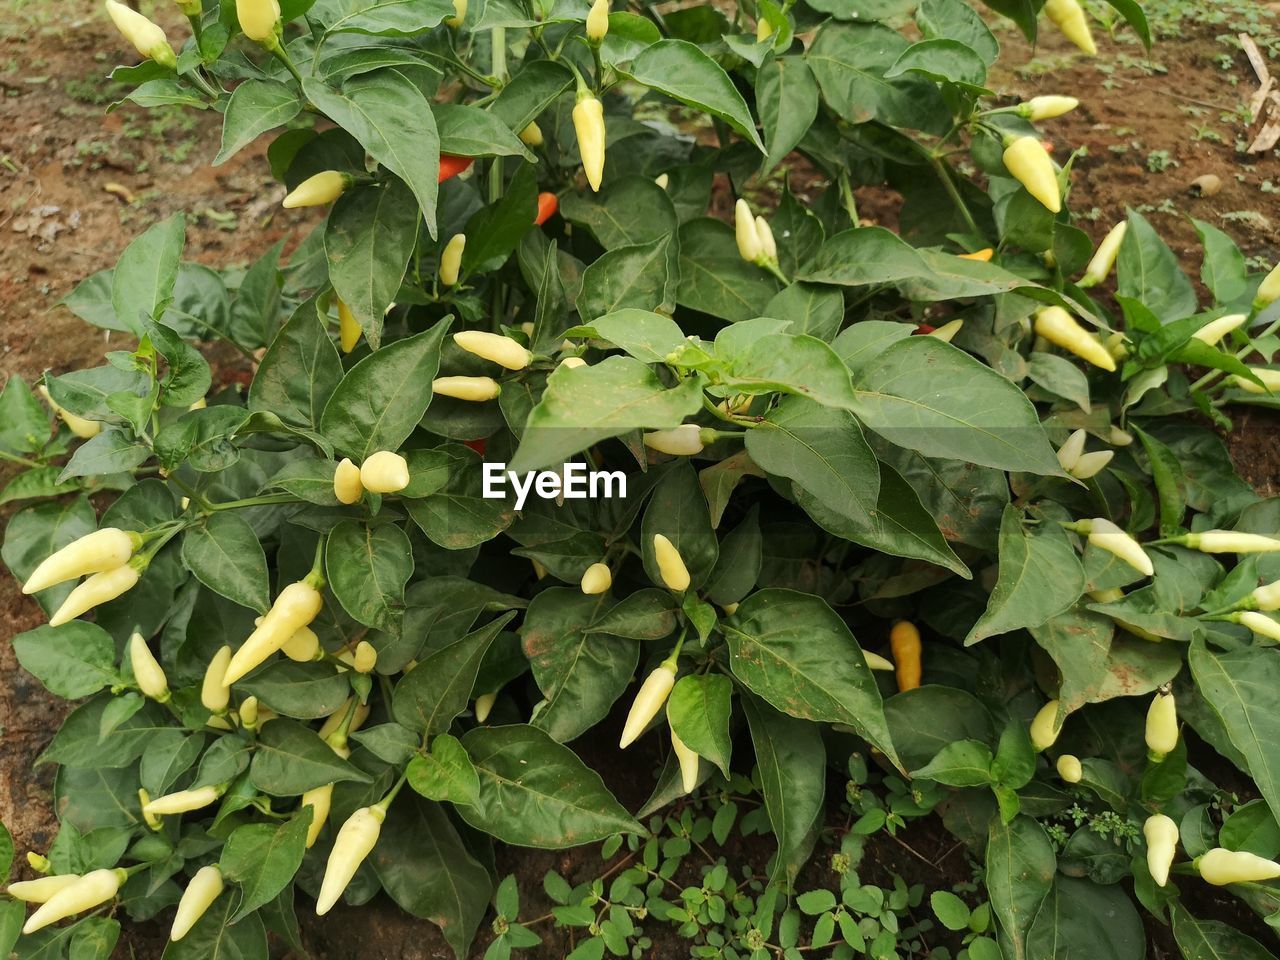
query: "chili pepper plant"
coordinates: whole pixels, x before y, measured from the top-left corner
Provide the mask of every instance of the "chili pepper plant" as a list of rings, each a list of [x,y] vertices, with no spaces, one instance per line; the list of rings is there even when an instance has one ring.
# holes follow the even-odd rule
[[[224,115],[217,165],[262,137],[287,206],[325,208],[283,264],[279,244],[245,269],[216,270],[184,260],[184,217],[153,224],[65,304],[112,338],[102,366],[43,376],[44,403],[17,377],[0,394],[0,450],[24,468],[8,482],[3,560],[51,620],[13,639],[18,661],[55,695],[79,701],[40,758],[56,767],[57,836],[0,901],[0,954],[106,957],[125,923],[161,917],[174,925],[165,958],[266,957],[268,931],[296,943],[296,913],[389,897],[467,956],[494,898],[493,845],[558,849],[648,835],[640,818],[753,776],[774,837],[770,902],[785,903],[825,821],[827,774],[865,763],[899,779],[981,863],[995,931],[980,957],[1145,956],[1145,926],[1168,925],[1184,957],[1271,956],[1253,937],[1186,906],[1185,891],[1217,883],[1275,924],[1279,844],[1280,500],[1260,496],[1234,472],[1223,438],[1238,404],[1276,406],[1280,276],[1259,276],[1225,233],[1198,221],[1203,267],[1191,278],[1145,218],[1132,211],[1097,250],[1070,211],[1074,156],[1054,158],[1042,142],[1072,91],[1017,104],[988,86],[1002,17],[1028,37],[1056,28],[1091,53],[1090,19],[1074,2],[1008,0],[776,0],[656,5],[558,0],[187,0],[181,39],[112,0],[106,10],[144,59],[112,72],[141,108],[173,103]],[[628,809],[579,755],[582,744],[620,737],[619,749],[658,759],[647,805]],[[253,382],[217,388],[200,346],[218,340],[239,352]],[[903,199],[895,230],[861,217],[857,191],[886,185]],[[1139,4],[1110,0],[1131,39],[1150,42]],[[759,937],[724,946],[723,957],[773,956]],[[828,915],[833,957],[854,955]]]

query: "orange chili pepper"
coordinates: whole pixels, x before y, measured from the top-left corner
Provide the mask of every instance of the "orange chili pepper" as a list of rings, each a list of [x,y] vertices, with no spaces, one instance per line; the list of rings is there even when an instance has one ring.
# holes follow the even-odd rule
[[[537,213],[535,219],[535,225],[541,225],[547,221],[551,216],[555,214],[558,208],[558,198],[554,193],[546,192],[540,192],[537,198]]]
[[[958,255],[960,259],[970,260],[984,262],[988,262],[993,258],[994,250],[991,248],[986,248],[972,253]]]
[[[438,182],[443,182],[466,171],[474,163],[474,158],[445,154],[441,154],[439,166]]]

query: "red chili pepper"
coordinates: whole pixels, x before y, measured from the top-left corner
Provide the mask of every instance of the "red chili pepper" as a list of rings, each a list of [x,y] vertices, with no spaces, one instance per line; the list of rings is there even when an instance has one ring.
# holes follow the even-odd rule
[[[554,193],[546,192],[540,192],[537,198],[537,212],[535,220],[535,225],[541,225],[547,221],[551,216],[555,214],[558,208],[558,198]]]
[[[474,158],[451,155],[441,153],[439,167],[438,182],[443,182],[462,173],[469,168],[474,161]]]
[[[913,335],[927,335],[933,333],[937,328],[927,323],[921,322],[917,324],[917,325]]]
[[[469,440],[464,441],[464,445],[470,448],[483,457],[485,455],[487,442],[485,438]]]

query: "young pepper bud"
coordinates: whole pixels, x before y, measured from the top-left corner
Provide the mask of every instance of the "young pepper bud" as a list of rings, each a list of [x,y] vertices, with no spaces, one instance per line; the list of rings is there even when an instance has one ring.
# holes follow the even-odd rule
[[[1073,755],[1063,754],[1057,760],[1055,765],[1058,775],[1064,782],[1072,784],[1077,783],[1083,778],[1083,771],[1081,761]]]
[[[773,36],[775,30],[773,24],[766,18],[762,17],[757,21],[756,34],[756,44],[763,43]]]
[[[36,388],[58,418],[65,423],[72,434],[81,439],[90,439],[100,433],[102,428],[101,422],[81,417],[67,410],[53,400],[47,388],[43,383]]]
[[[1059,701],[1054,699],[1045,704],[1036,714],[1032,721],[1029,731],[1030,739],[1035,750],[1039,752],[1047,749],[1055,743],[1061,730],[1057,717],[1059,706]]]
[[[609,23],[609,0],[594,0],[586,18],[586,34],[589,41],[592,45],[599,45],[608,33]]]
[[[372,493],[383,494],[398,493],[410,484],[410,476],[407,462],[403,456],[391,451],[377,451],[369,456],[360,467],[359,476],[362,487]]]
[[[81,876],[77,874],[43,876],[30,881],[19,881],[8,885],[6,892],[15,899],[31,903],[45,903],[54,895],[79,880]]]
[[[323,651],[318,637],[313,630],[305,626],[298,629],[281,648],[281,652],[289,659],[296,662],[312,662],[323,658]]]
[[[897,684],[900,692],[920,687],[922,673],[922,646],[920,634],[915,625],[908,621],[900,621],[892,627],[890,634],[890,644],[894,659]]]
[[[1247,314],[1237,313],[1222,316],[1209,322],[1192,334],[1192,339],[1198,340],[1209,345],[1216,345],[1223,337],[1242,326],[1249,319]]]
[[[871,651],[863,650],[863,656],[868,668],[874,671],[889,672],[896,672],[896,666],[892,660]],[[734,603],[723,606],[726,615],[731,615],[736,611],[738,604]]]
[[[1105,518],[1094,518],[1090,520],[1082,520],[1070,527],[1085,535],[1089,543],[1120,558],[1146,576],[1151,576],[1154,572],[1152,561],[1140,544],[1113,522]]]
[[[376,805],[358,809],[344,822],[339,831],[328,859],[316,906],[316,915],[322,916],[328,913],[337,902],[351,881],[359,867],[372,851],[377,842],[385,815],[385,809]]]
[[[300,808],[311,807],[312,811],[312,819],[309,826],[305,846],[309,850],[314,844],[327,821],[331,803],[334,784],[330,783],[306,791],[301,798]]]
[[[1193,865],[1207,883],[1218,886],[1247,882],[1260,882],[1280,877],[1280,864],[1245,851],[1232,851],[1219,847],[1210,850],[1195,860]]]
[[[668,589],[677,592],[682,592],[690,586],[691,578],[687,568],[677,548],[665,535],[655,534],[653,541],[655,558],[661,579]]]
[[[201,704],[214,714],[220,714],[226,710],[230,699],[230,687],[223,681],[232,656],[231,646],[223,645],[211,660],[203,677],[201,691]]]
[[[364,489],[361,479],[361,470],[350,458],[345,458],[337,464],[334,475],[334,493],[339,502],[346,505],[353,504],[360,500]]]
[[[127,563],[142,541],[138,534],[112,527],[105,527],[76,540],[52,554],[39,564],[28,578],[22,589],[23,593],[28,595],[69,580],[116,569]]]
[[[573,122],[584,172],[593,192],[598,192],[603,178],[606,148],[606,130],[602,102],[588,93],[580,93],[572,114]]]
[[[34,851],[30,850],[26,854],[26,860],[31,869],[37,873],[42,875],[47,874],[51,871],[52,867],[51,861],[45,856]]]
[[[644,445],[661,453],[676,456],[691,456],[700,453],[704,448],[701,428],[695,423],[685,423],[674,428],[649,432],[643,435]]]
[[[626,748],[639,737],[664,705],[675,683],[676,677],[676,665],[668,659],[662,662],[644,681],[629,711],[619,743],[619,748]]]
[[[293,583],[284,588],[262,621],[231,658],[223,682],[229,686],[253,670],[284,645],[298,629],[309,624],[319,613],[323,605],[323,598],[316,588],[304,580]]]
[[[1223,530],[1212,530],[1199,533],[1186,534],[1179,541],[1188,548],[1211,554],[1224,553],[1246,554],[1251,553],[1264,553],[1280,551],[1280,540],[1257,534]]]
[[[371,673],[376,666],[378,654],[376,648],[366,640],[361,640],[357,645],[352,656],[351,665],[355,672],[362,674]]]
[[[500,392],[500,385],[491,377],[452,376],[437,378],[432,382],[432,389],[435,394],[473,402],[487,401],[496,398]]]
[[[440,256],[439,265],[439,279],[441,284],[445,286],[453,286],[458,282],[466,239],[465,234],[457,233],[446,244]]]
[[[337,302],[337,309],[339,320],[339,339],[342,352],[347,355],[354,349],[358,342],[362,332],[362,328],[345,302],[340,299]]]
[[[612,582],[611,571],[607,564],[599,561],[590,565],[583,574],[580,585],[583,593],[587,595],[596,595],[605,593],[610,589]]]
[[[1050,21],[1055,24],[1064,36],[1088,56],[1096,56],[1097,50],[1085,13],[1078,0],[1046,0],[1043,9]]]
[[[354,181],[350,175],[336,170],[326,170],[309,177],[288,193],[281,203],[284,208],[289,209],[327,205],[338,199],[351,185]]]
[[[50,626],[58,626],[71,621],[99,605],[117,598],[137,584],[143,564],[131,560],[128,564],[90,576],[74,589],[55,613],[49,619]]]
[[[178,904],[170,934],[170,941],[180,941],[195,925],[222,892],[224,888],[223,876],[218,866],[210,864],[197,871],[184,891]]]
[[[354,697],[349,697],[344,703],[328,717],[318,732],[320,739],[328,741],[342,726],[348,712],[354,708],[354,715],[347,727],[347,733],[354,732],[360,728],[370,714],[370,706],[362,704]]]
[[[1053,161],[1039,140],[1032,136],[1024,136],[1009,139],[1003,154],[1004,163],[1009,173],[1024,186],[1031,195],[1053,214],[1061,211],[1061,197],[1057,174]]]
[[[166,703],[171,696],[165,672],[153,655],[145,639],[140,633],[135,632],[131,635],[129,647],[131,666],[140,691],[143,695],[160,703]]]
[[[1149,751],[1148,756],[1154,762],[1160,762],[1176,747],[1179,735],[1175,700],[1171,692],[1161,691],[1156,694],[1148,710],[1145,727],[1145,741]]]
[[[117,29],[141,56],[151,59],[158,64],[171,70],[176,69],[176,56],[163,30],[157,25],[141,14],[116,0],[106,0],[106,10]]]
[[[673,727],[669,727],[672,747],[679,764],[682,792],[687,795],[693,791],[697,785],[700,763],[699,755],[685,744],[679,737]]]
[[[1158,886],[1163,887],[1168,883],[1169,872],[1176,854],[1176,848],[1179,841],[1179,832],[1176,822],[1164,814],[1156,814],[1147,818],[1143,827],[1143,832],[1147,845],[1146,859],[1149,872]]]
[[[1054,305],[1038,311],[1034,323],[1035,333],[1051,343],[1062,348],[1096,366],[1109,372],[1116,371],[1115,360],[1098,339],[1083,327],[1062,307]]]
[[[482,724],[486,721],[492,710],[497,698],[497,692],[491,692],[477,696],[474,703],[474,711],[476,722]]]
[[[224,785],[211,785],[175,792],[153,799],[143,808],[145,813],[157,816],[174,815],[202,809],[216,802],[225,791]]]
[[[128,875],[125,870],[117,868],[95,870],[81,877],[74,883],[68,885],[54,894],[28,918],[22,929],[23,934],[28,935],[62,919],[96,907],[113,899]]]
[[[1114,451],[1095,451],[1082,454],[1078,459],[1074,467],[1068,471],[1075,479],[1084,480],[1092,478],[1102,471],[1111,461],[1114,457]]]
[[[269,44],[275,39],[277,27],[281,14],[277,0],[236,0],[236,14],[242,31],[249,39],[261,44]]]
[[[247,730],[255,730],[259,720],[259,702],[257,696],[249,696],[241,703],[238,713],[241,726]]]
[[[530,121],[518,134],[520,140],[527,146],[535,149],[544,145],[544,136],[542,130],[536,121]]]
[[[1075,109],[1079,104],[1079,100],[1075,97],[1055,95],[1044,95],[1035,97],[1019,105],[1016,112],[1021,116],[1034,122],[1059,117]]]
[[[456,29],[462,26],[465,20],[468,8],[468,0],[453,0],[453,5],[455,13],[453,17],[446,18],[445,23],[451,28]]]
[[[453,334],[454,341],[461,349],[513,371],[525,369],[533,359],[529,350],[511,337],[481,331],[469,330]]]
[[[965,322],[963,318],[957,318],[927,333],[926,335],[950,343],[963,327]]]
[[[745,199],[739,198],[735,205],[735,237],[740,257],[747,262],[756,263],[760,261],[763,255],[763,243],[759,235],[757,223]]]
[[[1106,280],[1114,266],[1128,226],[1127,221],[1121,221],[1113,226],[1101,242],[1087,266],[1084,274],[1078,284],[1082,288],[1090,288]]]

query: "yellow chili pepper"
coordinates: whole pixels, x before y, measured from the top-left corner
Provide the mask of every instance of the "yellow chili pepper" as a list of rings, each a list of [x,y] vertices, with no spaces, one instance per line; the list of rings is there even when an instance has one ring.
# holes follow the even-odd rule
[[[1092,56],[1096,55],[1097,49],[1085,13],[1078,0],[1046,0],[1043,10],[1047,17],[1055,24],[1065,37],[1086,54]]]
[[[670,730],[671,743],[679,764],[682,792],[687,795],[694,790],[697,784],[700,764],[699,755],[685,744],[678,736],[672,726]]]
[[[137,584],[143,564],[137,560],[131,560],[128,564],[92,575],[75,588],[49,620],[50,626],[58,626],[67,623],[101,604],[117,598]]]
[[[695,423],[686,423],[670,429],[647,432],[643,436],[644,445],[659,452],[677,456],[691,456],[701,452],[704,448],[702,429]]]
[[[440,255],[439,270],[439,280],[445,286],[452,286],[456,284],[459,278],[461,263],[466,241],[465,234],[459,233],[450,238]]]
[[[890,634],[890,644],[895,664],[897,684],[900,692],[920,687],[922,673],[922,644],[920,634],[914,624],[908,621],[900,621],[892,627]]]
[[[602,562],[597,562],[590,565],[584,573],[581,579],[581,591],[587,595],[596,595],[605,593],[610,589],[612,582],[611,570],[608,565]]]
[[[281,13],[277,0],[236,0],[237,19],[245,36],[258,43],[268,44],[275,39],[277,28]]]
[[[93,908],[113,899],[128,875],[124,869],[97,869],[81,877],[75,882],[59,890],[28,918],[22,929],[23,934],[28,935],[62,919]]]
[[[1163,691],[1156,694],[1148,710],[1145,727],[1145,740],[1151,761],[1158,762],[1175,749],[1178,741],[1179,734],[1175,700],[1171,692]]]
[[[1179,832],[1176,822],[1164,814],[1156,814],[1147,818],[1143,827],[1144,838],[1147,844],[1147,863],[1149,872],[1158,886],[1163,887],[1167,885],[1169,872],[1176,854],[1176,848],[1179,841]]]
[[[1060,701],[1054,699],[1045,704],[1036,714],[1030,726],[1029,734],[1033,747],[1038,751],[1044,751],[1053,745],[1056,741],[1061,729],[1056,718]]]
[[[354,181],[350,175],[336,170],[326,170],[309,177],[288,193],[282,202],[282,206],[287,209],[326,205],[336,201]]]
[[[131,636],[129,645],[131,666],[139,688],[143,695],[160,703],[166,703],[171,696],[165,672],[152,653],[145,639],[140,633],[134,632]]]
[[[655,557],[661,579],[668,589],[678,592],[686,590],[690,584],[691,578],[686,566],[677,548],[666,536],[657,533],[653,540]]]
[[[157,25],[141,14],[116,0],[106,0],[106,10],[117,29],[139,54],[171,70],[176,69],[176,56],[163,30]]]
[[[223,683],[231,685],[257,667],[286,643],[298,629],[309,624],[319,613],[323,605],[323,598],[316,588],[304,580],[293,583],[284,588],[260,624],[234,655],[229,663]]]
[[[461,349],[497,364],[509,370],[521,370],[527,367],[533,358],[530,351],[511,337],[480,331],[471,330],[458,332],[453,335],[454,341]]]
[[[492,400],[499,395],[501,387],[495,380],[489,377],[452,376],[437,378],[432,382],[432,389],[435,394],[462,400],[477,402]]]
[[[1106,280],[1115,264],[1128,226],[1127,221],[1121,221],[1113,226],[1101,242],[1087,266],[1086,270],[1078,285],[1082,288],[1090,288]]]
[[[1092,364],[1110,372],[1116,369],[1115,360],[1098,339],[1083,327],[1062,307],[1054,305],[1037,312],[1034,327],[1036,334]]]
[[[644,681],[629,711],[619,743],[619,748],[626,748],[639,737],[664,705],[675,683],[676,677],[676,664],[668,659],[662,662]]]
[[[386,812],[380,805],[358,808],[341,826],[328,859],[316,906],[316,915],[322,916],[329,912],[347,888],[359,867],[372,851],[377,842]]]
[[[396,493],[408,486],[411,481],[407,462],[403,456],[391,451],[377,451],[369,456],[362,465],[359,472],[360,482],[363,488],[373,493],[384,494]]]
[[[337,465],[334,476],[334,493],[340,503],[349,505],[359,501],[363,493],[363,488],[361,480],[361,469],[355,465],[353,461],[348,458],[343,458]]]
[[[1032,136],[1022,136],[1009,140],[1003,155],[1004,163],[1010,174],[1022,184],[1032,196],[1055,215],[1061,210],[1061,197],[1056,168],[1051,157],[1037,138]]]
[[[100,433],[102,429],[102,422],[86,419],[68,411],[53,400],[45,384],[40,384],[36,389],[49,405],[57,417],[65,423],[72,434],[81,439],[90,439]]]
[[[116,569],[127,563],[143,540],[138,534],[113,527],[105,527],[76,540],[52,554],[39,564],[26,581],[22,589],[23,594],[31,594],[72,579]]]
[[[210,864],[203,867],[195,874],[183,893],[178,904],[171,929],[170,940],[175,942],[181,940],[195,925],[222,892],[224,888],[223,876],[218,866]]]
[[[598,193],[602,180],[605,161],[606,143],[606,130],[602,102],[588,93],[581,92],[572,115],[584,172],[592,190]]]

